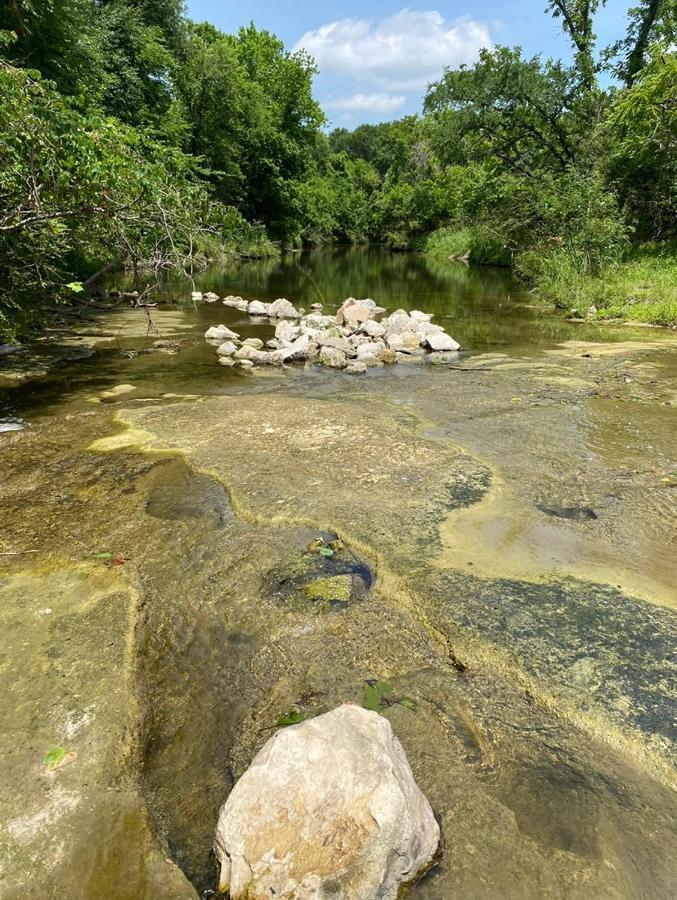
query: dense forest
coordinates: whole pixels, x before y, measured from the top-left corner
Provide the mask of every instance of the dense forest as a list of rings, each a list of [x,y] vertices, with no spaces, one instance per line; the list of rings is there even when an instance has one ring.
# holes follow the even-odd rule
[[[474,66],[446,70],[427,90],[422,114],[389,123],[332,131],[312,92],[315,62],[303,52],[289,53],[275,36],[250,24],[233,36],[187,18],[181,0],[9,0],[0,7],[0,337],[17,338],[39,324],[45,308],[76,298],[102,270],[118,266],[190,269],[221,258],[273,254],[286,247],[368,242],[512,268],[540,297],[573,312],[670,324],[677,321],[675,242],[677,219],[677,6],[673,0],[643,0],[628,12],[625,38],[609,48],[597,46],[594,21],[601,0],[550,0],[547,12],[558,19],[573,49],[568,62],[525,56],[519,47],[484,50]]]

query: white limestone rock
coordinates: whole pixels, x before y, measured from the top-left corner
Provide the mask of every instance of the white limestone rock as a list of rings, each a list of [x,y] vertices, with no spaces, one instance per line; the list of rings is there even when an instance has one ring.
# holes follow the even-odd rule
[[[222,342],[228,340],[235,340],[239,339],[239,334],[236,333],[223,324],[219,324],[219,325],[208,328],[204,336],[206,340]]]
[[[430,865],[439,842],[440,831],[429,803],[416,784],[406,756],[388,721],[373,711],[346,704],[316,718],[278,731],[265,745],[236,784],[220,812],[215,839],[215,851],[221,867],[219,888],[235,900],[281,897],[308,900],[331,896],[345,900],[395,900],[401,885],[412,880]]]
[[[268,316],[269,310],[271,304],[256,300],[253,300],[248,304],[247,311],[249,315],[256,316]]]
[[[217,347],[216,353],[220,357],[232,357],[236,353],[238,348],[233,342],[229,341],[225,341]]]
[[[460,344],[444,332],[440,333],[426,335],[426,342],[428,347],[434,351],[454,351],[460,349]]]
[[[300,318],[301,314],[289,301],[283,298],[279,298],[269,305],[268,311],[268,315],[273,318],[294,319]]]
[[[346,353],[341,350],[334,347],[325,345],[321,347],[319,355],[319,362],[326,366],[334,368],[345,368],[347,364]]]

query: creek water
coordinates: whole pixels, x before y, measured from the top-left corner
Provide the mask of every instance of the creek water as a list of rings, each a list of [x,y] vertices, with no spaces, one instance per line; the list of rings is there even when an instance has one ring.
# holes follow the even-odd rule
[[[379,711],[390,719],[442,826],[445,847],[435,867],[408,891],[414,898],[671,897],[677,884],[674,703],[677,341],[673,333],[645,328],[569,322],[539,306],[504,273],[372,249],[295,254],[205,271],[193,280],[167,278],[149,321],[143,311],[126,309],[70,317],[23,351],[0,359],[1,524],[0,543],[0,667],[13,686],[2,699],[8,764],[0,775],[9,828],[2,840],[7,896],[21,884],[87,898],[211,896],[216,880],[210,848],[218,810],[232,784],[276,727],[349,701],[362,703],[375,682],[384,685]],[[273,327],[215,303],[192,303],[191,290],[336,308],[347,296],[370,297],[390,311],[400,307],[430,312],[464,348],[442,362],[407,360],[356,377],[310,365],[250,373],[222,368],[202,333],[221,321],[244,336],[272,337]],[[52,746],[63,746],[75,761],[45,776],[40,760]],[[52,862],[43,882],[35,871],[37,848]],[[339,548],[331,557],[312,552],[320,539]],[[107,594],[121,598],[116,618]]]

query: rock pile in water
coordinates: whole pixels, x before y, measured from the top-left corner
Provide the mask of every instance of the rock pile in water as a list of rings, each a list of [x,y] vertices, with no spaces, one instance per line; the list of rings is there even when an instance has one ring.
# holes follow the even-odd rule
[[[376,713],[348,704],[316,718],[278,731],[265,745],[236,784],[220,812],[214,847],[221,869],[218,887],[233,899],[278,897],[302,900],[329,896],[348,900],[395,900],[401,885],[411,881],[431,864],[441,834],[429,803],[418,787],[403,749],[387,720]]]
[[[459,350],[460,346],[441,326],[431,323],[432,315],[415,310],[410,313],[402,308],[383,318],[385,310],[370,299],[359,300],[348,298],[334,316],[324,315],[316,307],[306,316],[285,299],[278,299],[271,303],[244,300],[239,297],[228,297],[222,302],[227,306],[246,312],[253,317],[264,317],[276,323],[274,338],[264,342],[259,339],[240,340],[240,336],[223,324],[209,328],[205,334],[206,340],[216,343],[219,362],[225,366],[278,366],[298,361],[314,362],[354,374],[364,374],[369,367],[396,363],[401,356],[424,358],[427,354],[440,354]]]

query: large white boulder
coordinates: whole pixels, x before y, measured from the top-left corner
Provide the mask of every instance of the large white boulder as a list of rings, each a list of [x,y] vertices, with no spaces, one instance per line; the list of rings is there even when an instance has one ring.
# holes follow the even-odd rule
[[[271,303],[268,310],[268,315],[273,318],[294,319],[300,318],[301,314],[289,301],[283,298],[280,298]]]
[[[236,352],[238,348],[233,342],[229,341],[225,341],[218,346],[216,352],[219,357],[229,357],[233,356]]]
[[[229,307],[234,308],[240,311],[247,311],[249,304],[249,302],[238,296],[229,295],[222,301],[224,305]]]
[[[341,306],[338,310],[336,316],[336,323],[339,325],[344,325],[351,329],[355,329],[363,322],[371,318],[373,314],[372,308],[353,298],[348,298]]]
[[[460,344],[444,332],[442,333],[427,334],[426,338],[426,342],[432,351],[455,351],[460,349]]]
[[[346,354],[352,351],[351,346],[346,338],[329,332],[321,332],[316,339],[319,346],[337,349]]]
[[[248,314],[254,316],[268,316],[269,310],[271,304],[256,300],[249,302],[247,310]]]
[[[228,340],[237,340],[240,336],[223,324],[219,324],[219,325],[208,328],[204,336],[206,340],[222,342]]]
[[[237,783],[220,812],[214,847],[221,866],[220,891],[229,891],[230,900],[261,900],[272,897],[308,900],[331,896],[341,900],[396,900],[400,885],[412,880],[431,863],[439,842],[440,831],[429,803],[416,784],[404,751],[387,720],[378,714],[352,705],[344,705],[319,717],[278,731],[266,744]]]

